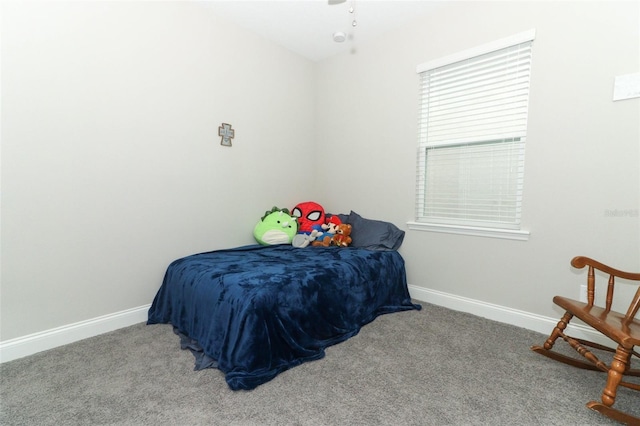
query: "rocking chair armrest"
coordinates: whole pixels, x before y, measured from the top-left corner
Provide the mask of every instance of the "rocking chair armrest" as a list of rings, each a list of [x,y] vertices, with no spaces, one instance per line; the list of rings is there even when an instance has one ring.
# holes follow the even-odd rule
[[[640,309],[640,286],[637,290],[635,295],[630,305],[626,314],[624,323],[628,326],[632,322],[633,322],[636,315]]]
[[[636,281],[640,284],[640,273],[627,272],[616,269],[592,259],[584,256],[577,256],[572,259],[571,265],[576,268],[583,268],[586,266],[590,266],[596,269],[611,275],[625,279]]]

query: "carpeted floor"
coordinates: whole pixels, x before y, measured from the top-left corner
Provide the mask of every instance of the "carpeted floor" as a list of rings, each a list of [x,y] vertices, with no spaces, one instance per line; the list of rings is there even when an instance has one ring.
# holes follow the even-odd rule
[[[530,345],[543,343],[545,335],[423,303],[423,310],[384,315],[365,327],[354,338],[328,349],[326,358],[293,368],[252,391],[230,391],[219,370],[193,371],[193,355],[179,348],[179,342],[170,325],[137,325],[0,365],[0,425],[10,425],[548,425],[607,425],[615,423],[584,406],[589,400],[598,399],[606,378],[605,374],[575,369],[530,352]],[[616,406],[640,417],[640,393],[621,388]]]

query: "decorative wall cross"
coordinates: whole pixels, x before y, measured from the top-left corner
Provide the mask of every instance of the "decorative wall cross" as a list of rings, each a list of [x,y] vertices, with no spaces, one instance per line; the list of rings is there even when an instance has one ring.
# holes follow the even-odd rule
[[[232,125],[226,123],[222,123],[222,126],[219,127],[219,136],[221,136],[221,145],[226,146],[232,146],[232,141],[230,140],[234,138],[235,131],[236,130],[232,129]]]

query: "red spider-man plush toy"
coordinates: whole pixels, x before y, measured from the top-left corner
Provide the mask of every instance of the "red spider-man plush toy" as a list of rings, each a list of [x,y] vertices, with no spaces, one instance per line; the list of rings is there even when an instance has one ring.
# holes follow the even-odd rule
[[[298,226],[298,233],[294,238],[292,245],[299,247],[305,247],[316,238],[316,235],[323,232],[322,225],[325,224],[325,212],[323,207],[319,203],[308,201],[297,204],[292,210],[291,215],[297,218]]]
[[[322,206],[315,202],[308,201],[297,204],[292,210],[292,216],[297,218],[298,224],[298,233],[310,233],[315,229],[319,231],[322,231],[321,225],[325,223],[325,212]]]

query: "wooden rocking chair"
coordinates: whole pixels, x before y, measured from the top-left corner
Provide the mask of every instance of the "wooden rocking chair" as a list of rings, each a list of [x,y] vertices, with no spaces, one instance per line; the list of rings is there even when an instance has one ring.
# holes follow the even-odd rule
[[[614,292],[614,282],[616,277],[640,282],[640,274],[620,271],[586,257],[579,256],[572,259],[571,263],[576,269],[588,266],[587,285],[587,303],[582,302],[559,296],[553,298],[554,303],[564,309],[565,313],[542,346],[532,346],[532,350],[555,360],[580,368],[608,372],[607,381],[601,396],[601,402],[589,401],[586,406],[612,419],[628,425],[640,425],[640,418],[634,416],[613,408],[617,392],[618,386],[623,386],[640,392],[640,384],[623,380],[625,376],[640,376],[640,369],[631,369],[632,356],[640,358],[640,354],[634,350],[634,346],[640,346],[640,320],[635,318],[640,308],[640,286],[636,292],[625,315],[611,309]],[[615,350],[590,341],[574,338],[565,334],[564,330],[574,316],[615,342],[618,346]],[[609,275],[606,297],[605,308],[594,305],[595,293],[595,277],[594,268]],[[588,361],[586,361],[566,356],[552,350],[555,341],[560,337]],[[594,348],[615,353],[611,362],[608,366],[585,347]]]

